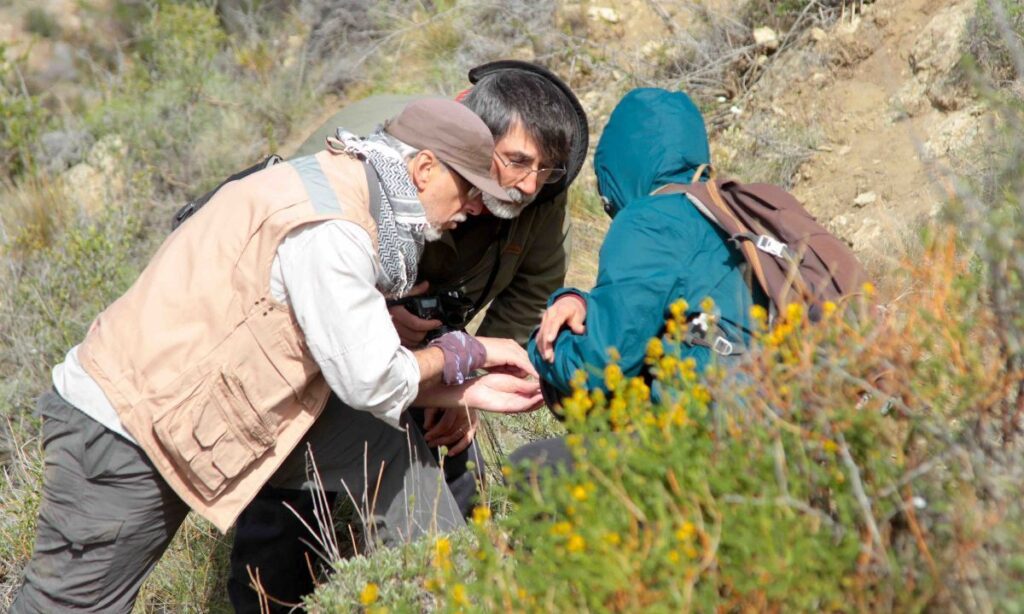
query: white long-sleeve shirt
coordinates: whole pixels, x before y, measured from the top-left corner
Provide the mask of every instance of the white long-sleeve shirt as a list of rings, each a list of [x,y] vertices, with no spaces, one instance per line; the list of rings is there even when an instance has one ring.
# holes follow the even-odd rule
[[[402,346],[388,314],[383,295],[375,288],[380,266],[366,231],[351,221],[334,220],[301,227],[289,233],[279,246],[271,268],[270,291],[274,299],[291,307],[302,330],[308,347],[333,392],[346,404],[358,410],[367,411],[397,429],[400,414],[418,395],[420,374],[416,359],[410,351]],[[134,442],[123,426],[116,412],[100,388],[79,362],[77,345],[68,352],[64,362],[54,367],[52,377],[54,388],[65,400],[108,428]]]

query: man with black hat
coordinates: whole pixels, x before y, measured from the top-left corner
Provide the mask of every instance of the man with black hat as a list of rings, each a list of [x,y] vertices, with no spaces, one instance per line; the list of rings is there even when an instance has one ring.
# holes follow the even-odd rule
[[[486,306],[488,310],[477,331],[481,335],[510,338],[523,345],[538,322],[549,295],[563,284],[569,257],[569,222],[566,193],[582,166],[588,147],[588,127],[585,112],[567,85],[546,69],[526,62],[500,61],[473,68],[468,75],[473,87],[457,97],[486,122],[496,140],[491,172],[508,194],[505,199],[482,195],[483,210],[426,247],[414,292],[440,297],[457,316],[444,324],[463,326]],[[255,594],[250,588],[246,566],[260,567],[268,593],[293,603],[314,587],[305,560],[309,553],[302,541],[309,541],[309,532],[284,503],[307,519],[313,517],[313,498],[292,478],[289,489],[272,480],[239,519],[232,556],[232,576],[229,586],[233,604],[241,611],[255,611]],[[483,460],[472,441],[477,427],[475,410],[428,409],[411,411],[436,457],[438,445],[450,447],[443,469],[451,493],[464,515],[472,509]],[[324,123],[298,150],[297,156],[316,150],[341,126],[355,133],[371,133],[390,110],[410,99],[406,96],[378,95],[347,106]],[[391,307],[393,323],[406,347],[419,347],[427,334],[443,322],[418,318],[403,306]],[[314,448],[335,448],[329,423],[321,422],[308,435]],[[338,488],[338,472],[318,464],[329,499]],[[368,460],[373,480],[376,475],[374,459]],[[295,475],[305,467],[295,462]],[[467,469],[471,460],[478,471]]]
[[[53,389],[40,397],[46,467],[35,549],[11,612],[130,612],[139,589],[191,508],[225,533],[253,496],[276,473],[313,424],[336,410],[325,406],[332,393],[355,419],[363,419],[382,441],[404,440],[403,411],[414,401],[453,407],[470,404],[498,411],[527,411],[539,405],[537,385],[501,373],[470,379],[476,369],[532,370],[520,346],[509,340],[478,338],[454,331],[413,352],[401,345],[386,309],[385,296],[401,296],[413,286],[423,241],[453,228],[477,207],[478,193],[504,194],[489,174],[494,141],[487,126],[465,106],[441,98],[411,102],[382,132],[367,139],[335,138],[324,151],[275,166],[223,186],[204,207],[168,237],[132,286],[94,320],[85,338],[53,371]],[[433,487],[441,477],[435,465],[410,461],[397,485],[388,480],[379,512],[394,527],[418,531],[428,519],[449,527],[463,521],[451,497]],[[417,491],[416,501],[397,501],[397,493]]]

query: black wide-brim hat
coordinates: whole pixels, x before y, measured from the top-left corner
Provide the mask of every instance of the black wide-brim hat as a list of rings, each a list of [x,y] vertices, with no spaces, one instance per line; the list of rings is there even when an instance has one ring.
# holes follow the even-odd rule
[[[482,78],[493,73],[508,70],[518,70],[538,75],[553,83],[568,99],[573,109],[576,120],[573,143],[571,144],[569,158],[566,163],[566,176],[557,183],[545,185],[538,195],[537,202],[546,202],[567,189],[579,174],[588,153],[589,141],[589,127],[585,111],[575,95],[566,83],[546,68],[529,62],[514,60],[501,60],[477,66],[471,69],[468,74],[469,81],[474,85]]]

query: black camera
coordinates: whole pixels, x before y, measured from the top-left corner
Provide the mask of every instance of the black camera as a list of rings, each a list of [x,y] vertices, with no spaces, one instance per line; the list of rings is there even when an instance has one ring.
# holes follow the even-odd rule
[[[464,329],[471,319],[474,311],[475,303],[459,288],[441,291],[435,294],[411,296],[388,301],[388,306],[401,305],[414,315],[425,320],[435,319],[442,322],[442,326],[426,334],[428,339],[433,339],[447,332]]]

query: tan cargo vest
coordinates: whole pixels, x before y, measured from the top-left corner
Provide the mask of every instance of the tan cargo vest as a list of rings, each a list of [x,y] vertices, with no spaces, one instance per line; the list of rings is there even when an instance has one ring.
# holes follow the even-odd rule
[[[330,390],[308,350],[292,310],[271,298],[270,270],[278,246],[290,231],[301,225],[332,219],[352,220],[366,230],[377,250],[376,226],[369,210],[369,192],[363,163],[351,157],[326,152],[280,164],[224,186],[200,211],[168,237],[131,288],[95,319],[78,353],[83,366],[101,387],[123,423],[165,479],[190,507],[225,532],[300,440],[324,407]]]

